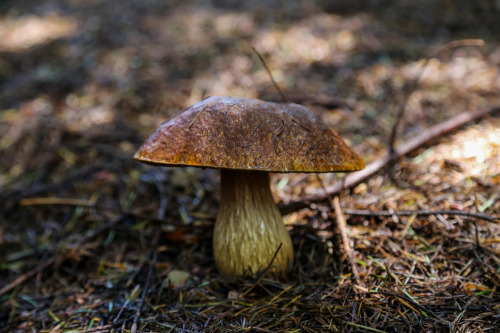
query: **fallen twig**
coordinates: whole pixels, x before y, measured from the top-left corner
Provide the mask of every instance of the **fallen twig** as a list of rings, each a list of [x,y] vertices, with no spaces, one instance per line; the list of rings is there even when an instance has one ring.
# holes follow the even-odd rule
[[[376,173],[389,164],[432,141],[461,127],[472,121],[478,120],[499,111],[500,105],[481,108],[473,112],[465,112],[433,126],[422,133],[418,136],[396,147],[394,153],[389,153],[385,156],[367,165],[365,169],[348,174],[342,181],[326,187],[326,194],[320,193],[304,197],[303,199],[280,206],[280,210],[283,215],[308,207],[312,203],[324,201],[329,197],[326,195],[334,195],[346,188],[351,188]]]
[[[75,206],[90,207],[94,207],[95,203],[89,200],[80,199],[74,198],[52,197],[35,197],[22,199],[18,203],[22,206],[41,205],[64,205]]]
[[[358,270],[356,264],[356,259],[353,254],[349,241],[346,230],[346,221],[341,208],[339,198],[338,196],[335,196],[332,201],[335,212],[337,225],[341,234],[345,251],[348,257],[351,266],[351,270],[356,284],[361,286]]]
[[[405,102],[400,102],[399,106],[393,126],[389,138],[388,146],[389,154],[395,154],[395,145],[398,134],[399,131],[404,118],[406,108],[409,101],[409,96],[416,90],[419,83],[432,57],[427,57],[423,62],[420,67],[418,72],[413,80],[408,83],[403,90],[405,93]],[[485,41],[479,40],[459,40],[445,45],[451,48],[449,49],[464,46],[483,46]],[[435,57],[449,48],[445,47],[437,50],[434,54]],[[397,184],[398,183],[392,172],[389,172],[389,176],[392,181]]]
[[[14,208],[20,199],[39,195],[62,188],[78,179],[83,179],[96,172],[99,168],[93,165],[86,166],[71,173],[62,179],[54,183],[41,185],[37,184],[29,184],[23,181],[12,189],[7,189],[7,187],[2,191],[0,193],[0,201],[4,204],[0,206],[0,212],[2,211],[6,212]]]
[[[419,210],[397,211],[372,211],[366,210],[344,209],[344,213],[351,215],[366,216],[410,216],[415,215],[419,216],[442,215],[454,215],[465,216],[474,218],[494,223],[500,223],[500,217],[491,216],[486,214],[470,212],[458,210],[437,210],[433,211],[427,210]]]

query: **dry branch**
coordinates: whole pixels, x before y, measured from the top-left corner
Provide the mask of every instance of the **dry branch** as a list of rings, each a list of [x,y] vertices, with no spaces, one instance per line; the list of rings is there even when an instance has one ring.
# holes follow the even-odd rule
[[[339,198],[338,196],[335,196],[332,203],[334,208],[336,217],[337,225],[341,234],[343,242],[345,252],[348,257],[351,267],[352,273],[357,285],[361,285],[358,270],[356,264],[356,260],[349,242],[349,240],[346,229],[346,221],[341,208]]]
[[[343,180],[325,188],[327,193],[320,193],[307,196],[300,200],[288,203],[284,205],[280,205],[280,210],[283,215],[308,207],[310,203],[321,202],[327,200],[328,196],[332,196],[338,193],[345,188],[350,188],[363,181],[391,163],[436,139],[437,139],[458,129],[470,122],[479,120],[500,110],[500,104],[494,106],[481,108],[472,112],[465,112],[433,126],[425,131],[417,137],[411,139],[395,148],[393,153],[389,153],[385,156],[367,165],[365,169],[348,174]]]
[[[434,211],[426,210],[419,210],[397,211],[373,211],[365,210],[343,209],[344,213],[351,215],[364,216],[383,216],[387,217],[392,216],[410,216],[415,215],[419,216],[442,215],[456,215],[470,217],[494,223],[500,223],[500,217],[491,216],[486,214],[478,213],[456,210],[438,210]]]

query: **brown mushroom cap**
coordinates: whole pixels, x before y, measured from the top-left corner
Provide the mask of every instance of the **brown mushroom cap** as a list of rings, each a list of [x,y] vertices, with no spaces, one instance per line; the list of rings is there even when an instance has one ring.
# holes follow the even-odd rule
[[[279,104],[252,99],[212,96],[187,108],[159,127],[155,133],[151,135],[134,156],[138,160],[149,163],[171,166],[190,166],[227,169],[254,170],[273,172],[340,172],[364,169],[364,163],[358,155],[349,148],[336,132],[327,127],[319,118],[303,106],[295,104]]]

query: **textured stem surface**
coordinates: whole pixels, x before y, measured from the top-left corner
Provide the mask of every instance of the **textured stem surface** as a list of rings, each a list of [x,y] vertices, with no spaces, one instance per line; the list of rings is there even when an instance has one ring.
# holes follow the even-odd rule
[[[267,268],[272,263],[268,272],[279,276],[285,276],[291,267],[293,259],[293,249],[290,237],[284,226],[280,213],[273,199],[269,185],[269,176],[267,172],[255,171],[221,170],[221,203],[214,231],[213,249],[216,264],[221,274],[230,277],[255,274]],[[281,247],[274,260],[273,258],[281,243]]]

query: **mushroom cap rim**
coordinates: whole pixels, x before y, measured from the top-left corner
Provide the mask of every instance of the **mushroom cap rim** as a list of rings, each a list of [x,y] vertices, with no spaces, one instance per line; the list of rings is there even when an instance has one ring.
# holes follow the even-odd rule
[[[135,159],[139,161],[147,164],[156,166],[173,167],[193,167],[205,169],[206,168],[213,169],[228,170],[251,171],[257,171],[273,173],[345,173],[357,171],[361,170],[365,168],[365,164],[361,159],[362,165],[353,166],[352,168],[332,168],[328,170],[274,170],[256,167],[248,168],[241,168],[225,167],[202,165],[176,163],[172,163],[156,161],[139,156],[140,155],[136,153],[134,156]]]

